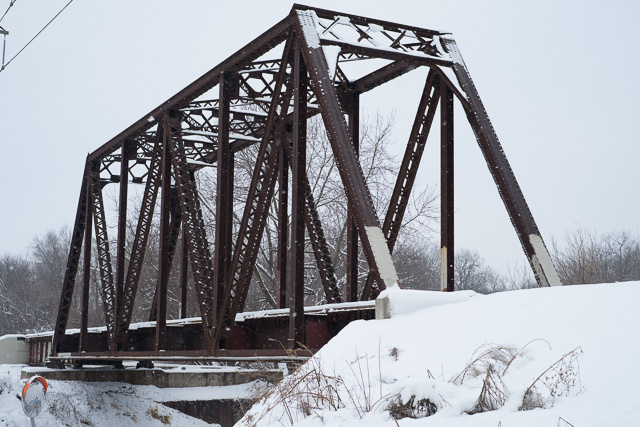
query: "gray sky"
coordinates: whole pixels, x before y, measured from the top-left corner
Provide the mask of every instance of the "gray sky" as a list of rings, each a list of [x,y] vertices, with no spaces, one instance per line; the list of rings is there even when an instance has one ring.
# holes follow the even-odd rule
[[[603,232],[623,229],[639,234],[640,139],[638,132],[640,85],[637,80],[640,3],[635,1],[402,1],[329,1],[308,2],[310,5],[423,27],[452,31],[548,247],[552,236],[561,241],[564,233],[579,224]],[[85,156],[284,17],[291,9],[292,2],[245,0],[241,2],[132,0],[89,1],[77,0],[0,75],[0,253],[23,253],[35,235],[73,223]],[[492,266],[504,272],[508,265],[525,262],[520,246],[464,116],[457,110],[456,129],[456,246],[478,250]],[[66,4],[67,0],[18,0],[0,25],[10,32],[7,41],[7,61]],[[370,94],[363,102],[365,114],[397,112],[396,137],[404,145],[425,76],[409,75],[390,91]],[[437,182],[437,139],[431,139],[421,171],[422,181]],[[11,1],[0,0],[0,15]]]

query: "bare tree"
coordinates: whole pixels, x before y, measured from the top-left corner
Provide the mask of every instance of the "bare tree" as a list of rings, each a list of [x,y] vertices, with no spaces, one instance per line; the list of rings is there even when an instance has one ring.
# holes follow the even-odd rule
[[[578,227],[573,231],[566,233],[565,242],[562,247],[554,240],[552,244],[554,251],[554,261],[563,284],[577,284],[606,283],[624,281],[640,280],[640,242],[638,238],[625,231],[611,232],[604,234],[599,234],[594,231],[582,227]]]
[[[339,284],[344,290],[346,271],[347,200],[323,123],[319,118],[309,119],[307,141],[307,171],[309,182],[333,262]],[[361,128],[359,156],[364,175],[380,220],[383,221],[399,167],[399,160],[390,152],[394,117],[375,116],[364,119]],[[269,215],[253,277],[253,282],[247,301],[247,309],[275,308],[277,288],[276,268],[277,256],[277,201],[275,197],[269,208]],[[398,250],[417,257],[412,264],[416,267],[425,256],[416,249],[410,250],[408,243],[402,243],[406,236],[420,236],[424,242],[429,239],[433,222],[437,216],[435,204],[437,197],[433,188],[415,186],[405,217],[403,228],[398,239]],[[257,147],[251,147],[235,154],[234,214],[236,227],[240,220],[254,166]],[[324,303],[324,298],[320,278],[317,272],[311,245],[308,239],[306,243],[305,303],[309,305]],[[207,200],[215,200],[215,168],[198,173],[198,182],[202,193]],[[362,281],[369,269],[361,255],[359,268]],[[417,277],[412,283],[418,283],[417,270],[405,274],[399,266],[399,275]],[[211,227],[215,222],[212,212],[206,212],[207,222]]]

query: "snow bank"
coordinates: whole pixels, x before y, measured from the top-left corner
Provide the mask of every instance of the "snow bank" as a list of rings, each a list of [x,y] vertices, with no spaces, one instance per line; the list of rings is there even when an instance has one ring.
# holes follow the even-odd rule
[[[101,427],[152,426],[163,427],[167,425],[184,426],[210,426],[212,425],[165,406],[161,402],[248,398],[252,396],[258,388],[264,389],[265,384],[259,381],[234,386],[216,387],[162,388],[152,386],[136,386],[127,384],[103,382],[95,383],[50,380],[47,395],[47,409],[35,418],[36,425],[52,427],[63,426],[90,426]],[[20,394],[26,380],[20,380],[22,369],[30,370],[25,365],[13,364],[1,364],[0,369],[0,427],[29,427],[31,421],[26,417],[16,396]],[[211,367],[199,367],[204,370]]]
[[[401,314],[405,314],[419,310],[440,305],[463,302],[479,294],[473,291],[463,291],[448,293],[446,292],[434,291],[407,290],[396,288],[384,290],[376,300],[376,318],[381,319],[387,319]]]
[[[399,425],[424,426],[569,426],[636,425],[640,417],[640,365],[639,320],[640,282],[532,289],[488,295],[445,296],[436,304],[438,296],[419,296],[414,293],[388,295],[395,314],[390,319],[353,322],[332,340],[294,376],[286,378],[271,395],[253,407],[238,425],[279,426],[293,424],[303,426],[338,425],[396,426],[388,409],[395,402],[428,400],[437,411],[434,415],[418,419],[405,418],[398,420]],[[480,367],[477,377],[468,372],[460,385],[460,373],[483,351],[500,348],[505,360],[491,359],[492,369],[501,373],[505,400],[498,410],[468,415],[478,401],[488,369]],[[573,384],[569,391],[547,401],[546,408],[519,412],[525,392],[543,372],[542,379],[553,376],[557,362],[570,352],[573,356],[569,369],[563,372]],[[401,308],[418,304],[418,298],[431,305],[416,311]],[[302,375],[313,379],[312,384],[299,381]]]

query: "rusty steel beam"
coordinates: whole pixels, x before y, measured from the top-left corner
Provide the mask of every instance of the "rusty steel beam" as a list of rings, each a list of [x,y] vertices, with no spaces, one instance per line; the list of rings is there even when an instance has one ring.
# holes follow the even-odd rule
[[[294,114],[291,163],[292,175],[292,208],[291,231],[291,268],[289,292],[289,332],[287,348],[291,350],[303,346],[306,341],[306,331],[304,317],[305,259],[305,194],[303,182],[305,176],[306,164],[307,122],[306,111],[307,71],[301,53],[301,48],[297,42],[294,51],[293,76],[294,98]]]
[[[182,234],[181,259],[180,282],[179,303],[179,315],[181,319],[187,318],[187,314],[188,282],[188,250],[187,239],[188,239],[185,228],[183,226],[182,230]]]
[[[296,3],[292,7],[291,12],[308,10],[309,11],[313,11],[318,17],[326,19],[334,19],[340,17],[348,18],[351,22],[357,25],[368,25],[372,24],[387,28],[396,32],[400,33],[403,31],[411,31],[416,33],[425,37],[429,37],[447,34],[439,31],[412,26],[399,23],[352,14],[334,11]]]
[[[155,352],[166,350],[167,344],[166,332],[167,300],[168,285],[170,270],[169,250],[170,242],[171,198],[171,151],[169,147],[170,142],[166,131],[165,130],[162,150],[161,167],[161,172],[160,176],[161,182],[160,189],[161,193],[160,218],[160,233],[157,286],[156,295],[156,319]]]
[[[346,301],[358,301],[358,272],[359,268],[358,251],[358,232],[353,212],[351,207],[347,207],[346,230]],[[360,92],[352,92],[349,105],[349,126],[350,134],[356,156],[359,156],[360,128]]]
[[[323,228],[306,172],[304,170],[302,179],[305,202],[305,220],[307,227],[310,243],[311,243],[319,274],[325,293],[325,298],[327,303],[340,303],[344,301],[340,292],[334,266],[331,257]]]
[[[88,159],[85,165],[76,215],[73,228],[70,249],[68,255],[57,317],[52,345],[52,355],[57,355],[59,345],[64,337],[70,313],[76,276],[77,276],[78,267],[87,218],[87,215],[91,215],[90,207],[90,203],[87,198],[90,193],[89,185],[90,163]]]
[[[278,156],[279,148],[276,142],[282,143],[283,137],[285,120],[292,93],[292,84],[288,85],[287,89],[282,93],[288,77],[287,66],[292,49],[293,35],[290,35],[283,50],[283,55],[265,132],[257,158],[242,219],[240,225],[228,279],[222,301],[223,310],[219,313],[214,339],[214,343],[222,348],[226,344],[219,341],[235,321],[235,315],[242,310],[246,297],[266,219],[269,201],[273,195],[277,173]]]
[[[149,165],[148,173],[144,191],[135,234],[132,246],[123,295],[122,302],[119,306],[118,322],[119,328],[118,334],[122,342],[125,338],[131,321],[138,285],[144,261],[151,224],[156,202],[160,180],[160,172],[161,154],[163,145],[161,139],[164,132],[162,126],[159,126]]]
[[[288,175],[289,164],[285,149],[288,143],[284,143],[280,149],[278,171],[279,178],[278,183],[279,194],[278,195],[278,223],[277,254],[277,270],[276,277],[278,285],[278,291],[277,300],[278,308],[286,308],[287,304],[287,289],[288,277],[287,273],[288,235],[288,205],[289,173]]]
[[[230,85],[231,75],[225,71],[220,74],[219,93],[218,132],[217,167],[217,187],[216,208],[214,268],[213,318],[217,320],[219,312],[222,308],[222,299],[226,282],[229,276],[229,266],[232,255],[231,251],[232,245],[231,227],[233,216],[231,209],[233,205],[232,158],[229,141],[230,123],[230,106],[231,90]]]
[[[339,287],[337,278],[322,224],[316,205],[311,187],[306,170],[302,170],[301,183],[304,194],[305,205],[304,218],[306,224],[308,235],[312,248],[322,285],[325,292],[325,298],[327,303],[341,303],[343,300]],[[291,145],[288,141],[282,144],[283,150],[281,154],[285,155],[287,164],[292,165],[293,154]],[[292,137],[287,134],[287,140]],[[286,255],[284,265],[286,269]],[[284,285],[286,288],[286,276]],[[286,241],[283,246],[286,248]],[[286,291],[282,291],[286,296]],[[284,233],[286,236],[286,227]]]
[[[81,302],[81,310],[79,348],[80,352],[88,350],[88,327],[89,305],[91,278],[91,257],[92,235],[92,215],[85,215],[83,254],[83,284]],[[85,195],[85,212],[91,212],[91,194],[90,187],[86,184]]]
[[[104,205],[102,194],[103,183],[101,182],[97,162],[92,162],[90,173],[90,182],[92,197],[95,234],[99,265],[104,312],[108,338],[110,344],[114,342],[116,314],[116,296],[114,286],[114,282],[108,236]],[[111,352],[117,350],[112,347]]]
[[[393,252],[416,177],[436,111],[440,97],[440,76],[434,71],[430,71],[427,77],[421,98],[408,142],[389,203],[383,226],[383,232],[387,240],[389,250]],[[377,296],[378,289],[373,287],[373,275],[368,274],[363,290],[361,299],[366,300]]]
[[[395,61],[369,74],[368,74],[349,84],[351,90],[360,94],[367,92],[409,72],[419,67],[413,63],[409,63],[403,60],[398,61]]]
[[[139,120],[93,152],[89,156],[90,160],[99,159],[111,153],[117,149],[122,140],[139,136],[157,123],[157,119],[170,110],[183,108],[191,101],[215,86],[219,81],[219,76],[222,71],[237,72],[282,42],[287,38],[289,28],[294,18],[291,14],[283,19],[260,36],[236,52],[179,92],[144,116]]]
[[[466,95],[467,103],[462,103],[481,150],[484,156],[510,218],[533,271],[539,286],[556,286],[562,284],[547,248],[504,152],[491,122],[459,51],[456,42],[452,37],[443,38],[443,46],[453,59],[452,68],[462,88]]]
[[[172,161],[175,180],[178,191],[181,207],[183,228],[185,226],[189,252],[189,257],[192,263],[192,268],[200,312],[202,318],[205,341],[209,344],[212,337],[214,322],[212,317],[213,301],[213,265],[205,230],[195,181],[191,177],[181,138],[181,125],[178,111],[170,111],[163,116],[165,138],[164,142],[169,148],[170,156]]]
[[[116,329],[113,334],[111,346],[114,350],[117,346],[120,338],[119,331],[120,319],[119,315],[123,306],[123,299],[125,284],[125,260],[127,225],[127,217],[129,170],[129,160],[135,156],[135,147],[132,140],[126,139],[122,141],[120,159],[120,174],[118,208],[117,239],[116,244],[116,266],[115,289],[115,308],[116,312],[115,321]]]
[[[182,216],[178,193],[177,188],[171,186],[170,193],[170,211],[169,238],[167,254],[165,262],[166,262],[168,270],[168,275],[170,276],[173,265],[173,259],[176,252],[178,240],[180,235]],[[155,289],[153,301],[151,309],[149,313],[149,321],[157,321],[157,309],[160,287],[159,288],[160,282],[158,281]]]
[[[441,204],[441,278],[440,283],[442,291],[454,292],[454,104],[453,91],[446,85],[442,85],[440,97],[441,125],[441,142],[440,146],[441,174],[440,186],[441,192],[440,200]]]
[[[325,292],[326,303],[341,303],[343,299],[338,286],[336,275],[323,228],[306,171],[302,171],[302,176],[301,180],[304,194],[305,206],[304,217],[310,242],[312,247],[319,275]],[[293,154],[289,142],[283,144],[284,150],[284,154],[287,158],[287,163],[291,166]]]
[[[334,86],[328,72],[328,67],[316,29],[315,19],[313,15],[304,11],[297,11],[297,25],[300,41],[305,46],[303,50],[305,62],[309,71],[313,89],[319,102],[323,119],[325,123],[339,172],[347,195],[349,206],[351,206],[358,224],[358,229],[367,260],[380,289],[398,286],[398,279],[387,244],[381,229],[370,194],[357,158]]]

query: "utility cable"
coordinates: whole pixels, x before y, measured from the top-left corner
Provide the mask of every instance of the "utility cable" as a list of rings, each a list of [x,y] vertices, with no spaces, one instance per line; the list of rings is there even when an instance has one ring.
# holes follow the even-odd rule
[[[7,9],[0,19],[0,23],[2,21],[9,11],[12,6],[14,5],[17,0],[11,0],[9,7]]]
[[[44,26],[44,27],[14,56],[4,65],[0,68],[0,72],[4,71],[4,70],[21,52],[25,50],[27,46],[33,42],[51,23],[75,0],[71,0]],[[13,4],[18,0],[14,0]]]

